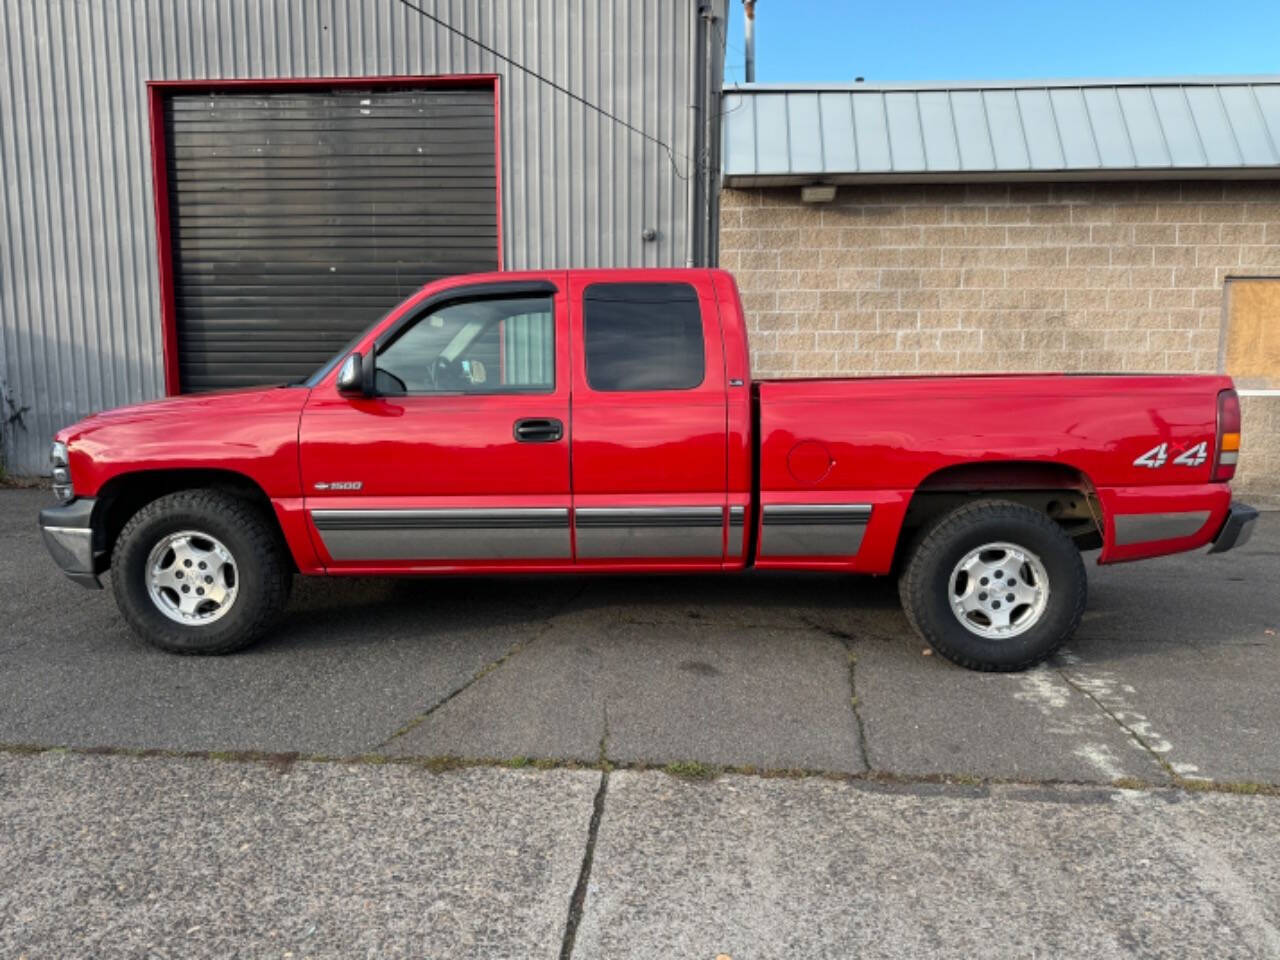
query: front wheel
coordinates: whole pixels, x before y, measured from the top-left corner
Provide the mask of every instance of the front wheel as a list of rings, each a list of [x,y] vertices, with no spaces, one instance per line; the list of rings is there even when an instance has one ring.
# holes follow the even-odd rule
[[[261,637],[283,610],[293,578],[276,531],[267,517],[251,503],[216,490],[187,490],[162,497],[141,508],[125,525],[113,550],[112,581],[118,608],[137,634],[152,645],[171,652],[187,654],[224,654],[243,648]]]
[[[1086,603],[1087,580],[1079,551],[1057,523],[1040,512],[1012,502],[992,500],[969,503],[942,517],[918,543],[898,584],[903,607],[912,626],[939,653],[963,667],[985,671],[1021,670],[1053,654],[1077,629]]]

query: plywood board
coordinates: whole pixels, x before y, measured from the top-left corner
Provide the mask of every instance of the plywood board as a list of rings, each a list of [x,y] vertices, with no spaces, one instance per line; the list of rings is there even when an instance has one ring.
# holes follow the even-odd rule
[[[1227,284],[1228,312],[1226,330],[1225,372],[1237,379],[1238,385],[1259,388],[1280,388],[1280,278],[1230,279]]]

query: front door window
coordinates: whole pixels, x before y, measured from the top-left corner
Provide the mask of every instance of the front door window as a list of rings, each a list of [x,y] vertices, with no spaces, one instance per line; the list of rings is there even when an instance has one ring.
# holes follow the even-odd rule
[[[377,354],[376,391],[383,396],[405,396],[446,393],[455,394],[550,393],[555,390],[554,331],[551,300],[548,296],[467,301],[438,308],[415,320]]]

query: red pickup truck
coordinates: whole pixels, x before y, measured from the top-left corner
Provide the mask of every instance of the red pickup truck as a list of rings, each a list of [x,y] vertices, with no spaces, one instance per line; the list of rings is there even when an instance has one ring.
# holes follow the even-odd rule
[[[260,638],[284,607],[293,576],[619,571],[728,572],[755,568],[899,575],[902,602],[912,624],[939,653],[968,668],[1020,669],[1052,653],[1077,628],[1087,597],[1081,550],[1101,548],[1101,564],[1202,548],[1225,551],[1247,539],[1257,514],[1229,494],[1239,448],[1239,405],[1230,380],[1222,376],[1034,375],[752,380],[742,306],[732,277],[721,270],[547,270],[455,277],[428,285],[390,312],[303,383],[172,398],[93,415],[56,435],[51,464],[59,504],[40,513],[45,542],[72,580],[95,587],[108,568],[118,607],[139,636],[178,653],[226,653]]]

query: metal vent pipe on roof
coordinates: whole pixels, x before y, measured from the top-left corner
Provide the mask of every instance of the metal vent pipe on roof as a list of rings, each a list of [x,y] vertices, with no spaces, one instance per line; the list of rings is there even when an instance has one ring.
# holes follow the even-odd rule
[[[756,0],[743,0],[745,18],[744,29],[744,81],[752,84],[755,80],[754,18],[754,9]]]

